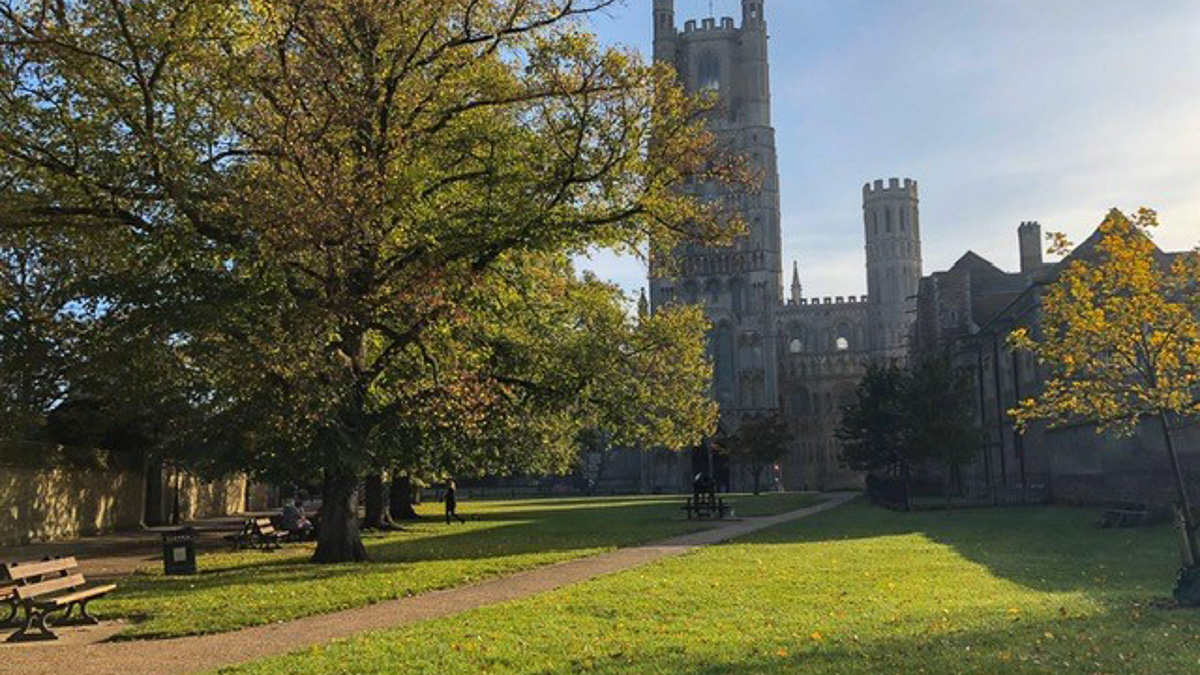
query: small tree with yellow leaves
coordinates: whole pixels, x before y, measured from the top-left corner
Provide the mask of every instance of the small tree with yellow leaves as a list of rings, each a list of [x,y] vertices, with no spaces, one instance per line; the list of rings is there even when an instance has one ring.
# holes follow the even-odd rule
[[[1022,327],[1010,336],[1013,346],[1033,352],[1050,372],[1041,396],[1021,402],[1011,413],[1022,430],[1033,419],[1047,420],[1052,426],[1084,421],[1096,423],[1100,432],[1113,431],[1129,436],[1144,422],[1156,425],[1162,435],[1174,475],[1185,565],[1194,569],[1200,556],[1196,539],[1196,524],[1172,432],[1200,412],[1197,394],[1200,383],[1200,255],[1192,253],[1168,257],[1153,244],[1150,235],[1158,223],[1156,212],[1143,208],[1132,219],[1114,208],[1103,222],[1094,249],[1077,251],[1045,293],[1039,336]],[[1062,236],[1055,236],[1054,252],[1065,253],[1069,246]]]

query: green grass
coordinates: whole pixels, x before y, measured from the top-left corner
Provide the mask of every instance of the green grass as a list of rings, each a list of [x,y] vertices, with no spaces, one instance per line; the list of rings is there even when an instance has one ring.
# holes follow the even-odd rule
[[[426,519],[408,526],[406,531],[368,536],[365,541],[373,563],[321,566],[309,564],[313,544],[294,544],[274,553],[252,552],[201,555],[199,577],[164,577],[157,571],[146,571],[120,581],[117,593],[96,603],[94,610],[100,616],[133,620],[119,638],[157,638],[220,632],[352,608],[420,593],[463,585],[484,579],[692,531],[705,525],[684,520],[679,496],[464,502],[459,507],[469,523],[448,526],[438,519],[440,504],[421,507]],[[817,500],[811,493],[729,497],[738,514],[763,515],[801,508]]]
[[[240,674],[311,673],[647,673],[709,675],[726,673],[915,674],[1182,674],[1200,672],[1200,612],[1161,608],[1156,602],[1168,596],[1177,563],[1176,538],[1168,527],[1139,530],[1098,530],[1091,509],[1038,508],[899,514],[854,504],[813,518],[773,528],[742,540],[530,599],[356,639],[231,670]]]

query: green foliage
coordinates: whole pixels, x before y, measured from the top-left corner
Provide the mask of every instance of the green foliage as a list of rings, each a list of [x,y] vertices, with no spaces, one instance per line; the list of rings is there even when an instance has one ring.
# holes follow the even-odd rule
[[[365,472],[394,466],[414,474],[543,470],[566,466],[566,450],[583,424],[609,429],[621,440],[677,447],[712,430],[714,411],[699,394],[706,375],[699,315],[680,309],[631,323],[615,290],[577,276],[566,261],[595,245],[636,252],[681,241],[724,242],[739,229],[723,204],[697,199],[680,188],[698,182],[750,185],[737,160],[723,155],[703,119],[716,102],[686,97],[669,67],[644,65],[632,52],[601,48],[580,19],[613,2],[416,0],[397,12],[394,2],[346,0],[182,3],[166,0],[131,3],[87,0],[73,3],[12,2],[0,10],[0,75],[9,94],[0,99],[0,149],[5,227],[109,232],[121,242],[106,259],[115,271],[91,297],[105,299],[114,341],[101,382],[108,393],[135,383],[147,396],[115,400],[133,408],[157,391],[177,399],[163,445],[205,469],[244,468],[282,479],[325,475],[326,536],[351,520],[354,487]],[[352,527],[328,542],[323,559],[362,556]]]
[[[686,556],[543,595],[230,669],[231,673],[384,673],[405,672],[534,674],[539,673],[817,673],[835,675],[894,673],[1038,675],[1052,672],[1167,675],[1192,672],[1200,661],[1200,616],[1163,607],[1152,600],[1165,592],[1160,578],[1174,567],[1173,535],[1168,527],[1115,531],[1094,528],[1095,511],[1057,508],[984,509],[949,513],[893,513],[852,505]]]
[[[856,389],[853,400],[842,409],[842,417],[835,435],[841,444],[840,460],[844,466],[856,471],[868,472],[883,469],[897,473],[906,473],[918,457],[909,456],[904,437],[906,426],[903,407],[904,372],[894,365],[885,367],[872,363]]]
[[[905,380],[902,395],[905,423],[905,445],[911,448],[910,455],[918,457],[927,457],[942,463],[951,470],[969,463],[976,455],[980,446],[981,432],[976,422],[973,406],[975,399],[972,379],[968,373],[955,366],[948,355],[939,355],[916,361]]]
[[[842,420],[837,435],[842,444],[841,460],[846,467],[859,471],[887,470],[905,477],[924,460],[939,461],[950,470],[968,463],[978,449],[980,435],[971,405],[973,400],[971,380],[965,372],[955,367],[948,355],[940,355],[919,360],[909,369],[871,366],[856,390],[854,401],[842,409]]]
[[[762,472],[788,455],[791,443],[794,439],[786,418],[779,412],[768,414],[759,414],[751,415],[743,419],[740,425],[722,444],[722,449],[732,457],[744,463],[752,472],[754,493],[759,494],[761,487]]]
[[[0,438],[34,440],[43,439],[46,416],[68,394],[73,375],[83,360],[91,326],[83,316],[95,302],[88,287],[89,279],[96,271],[94,263],[83,255],[90,243],[65,232],[21,230],[17,231],[0,231],[0,370],[5,374],[0,381]]]

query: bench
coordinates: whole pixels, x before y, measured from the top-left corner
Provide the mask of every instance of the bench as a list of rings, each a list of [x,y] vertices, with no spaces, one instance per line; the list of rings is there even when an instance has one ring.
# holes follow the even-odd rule
[[[1154,508],[1150,504],[1134,502],[1113,503],[1110,508],[1101,515],[1097,522],[1098,526],[1102,528],[1125,528],[1150,526],[1169,520],[1162,511]]]
[[[239,532],[225,536],[226,540],[231,542],[234,550],[245,548],[258,548],[262,550],[273,550],[281,547],[281,543],[288,535],[288,531],[276,529],[271,519],[267,517],[247,519]]]
[[[724,501],[715,495],[702,493],[690,497],[682,508],[687,514],[689,520],[693,519],[693,516],[700,518],[711,517],[715,515],[718,519],[723,519],[728,509]]]
[[[88,602],[116,590],[116,585],[108,584],[87,588],[85,576],[78,572],[78,565],[74,557],[0,565],[0,582],[8,584],[16,609],[24,608],[25,618],[18,630],[8,638],[8,643],[41,640],[54,640],[58,638],[49,628],[49,623],[56,625],[92,625],[99,621],[87,612]],[[74,620],[70,617],[77,608],[79,614]],[[61,616],[52,616],[61,611]],[[31,632],[36,627],[37,633]]]

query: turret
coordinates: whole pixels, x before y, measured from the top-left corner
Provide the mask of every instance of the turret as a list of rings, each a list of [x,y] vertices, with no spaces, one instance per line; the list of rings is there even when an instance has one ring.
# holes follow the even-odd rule
[[[1042,231],[1039,222],[1022,222],[1018,229],[1021,273],[1025,275],[1030,275],[1035,273],[1043,267]]]
[[[915,298],[922,273],[918,183],[910,179],[891,178],[886,184],[880,179],[863,187],[864,217],[871,324],[872,348],[886,358],[903,358],[907,351],[906,342],[915,309]]]
[[[803,296],[803,291],[798,268],[798,262],[794,261],[793,274],[793,278],[791,288],[791,300],[792,304],[799,304]]]
[[[653,6],[654,44],[654,59],[673,63],[675,59],[675,40],[676,34],[674,8],[674,0],[654,0]]]
[[[753,28],[758,29],[765,29],[764,0],[742,0],[742,23],[743,29]]]
[[[750,125],[765,127],[771,125],[768,52],[768,39],[764,9],[764,0],[742,0],[742,12],[741,47],[745,81],[741,92],[743,121]]]

